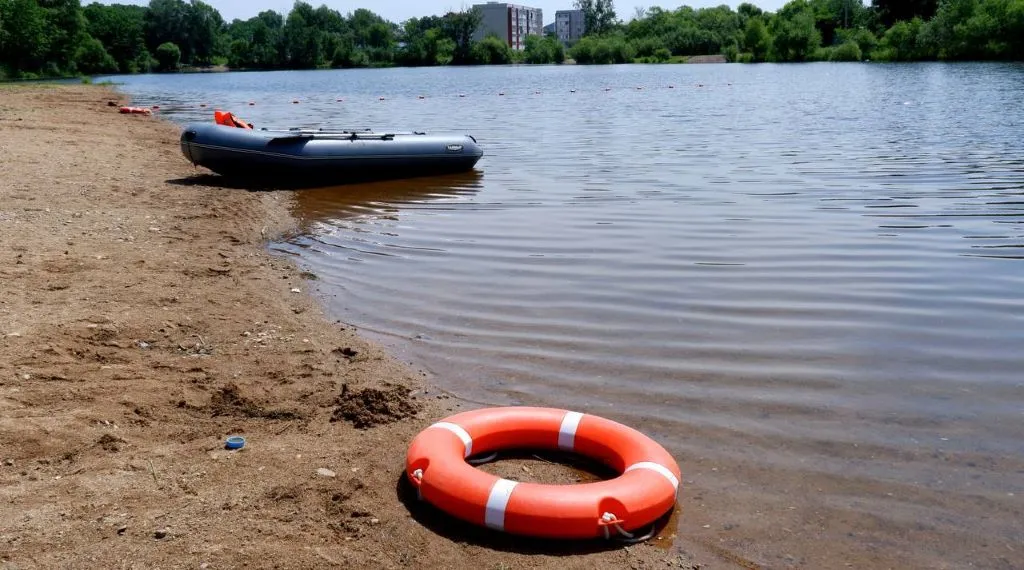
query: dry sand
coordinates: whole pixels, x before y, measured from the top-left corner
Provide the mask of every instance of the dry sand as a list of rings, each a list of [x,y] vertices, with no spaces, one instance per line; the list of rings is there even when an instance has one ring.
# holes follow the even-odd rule
[[[668,568],[755,568],[759,566],[673,534],[671,523],[655,540],[628,547],[602,543],[550,546],[463,526],[409,499],[401,485],[405,450],[412,437],[431,422],[468,405],[446,395],[415,370],[325,316],[318,301],[305,293],[305,277],[287,260],[267,254],[265,244],[295,226],[288,214],[290,192],[255,192],[196,184],[196,170],[179,153],[177,127],[153,117],[121,115],[108,101],[128,102],[103,86],[0,86],[0,449],[0,567],[5,568]],[[524,480],[573,481],[581,474],[568,466],[533,460],[496,462],[487,469]],[[233,433],[248,438],[244,451],[226,451],[222,441]]]

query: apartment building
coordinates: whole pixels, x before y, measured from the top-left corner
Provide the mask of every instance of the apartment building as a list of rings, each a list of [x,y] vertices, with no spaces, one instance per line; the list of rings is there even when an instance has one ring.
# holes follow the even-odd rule
[[[555,32],[558,39],[564,43],[574,41],[582,38],[585,32],[584,16],[582,10],[558,10],[555,15]]]
[[[478,9],[482,16],[481,24],[475,33],[473,39],[478,42],[488,35],[493,33],[506,42],[512,49],[519,50],[525,49],[527,35],[543,36],[543,14],[541,9],[507,3],[489,2],[485,4],[477,4],[473,7]]]

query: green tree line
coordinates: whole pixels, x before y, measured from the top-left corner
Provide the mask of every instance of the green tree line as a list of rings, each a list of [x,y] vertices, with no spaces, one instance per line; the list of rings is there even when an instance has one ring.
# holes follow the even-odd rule
[[[107,73],[134,73],[220,65],[235,69],[302,69],[336,67],[407,66],[527,63],[561,63],[565,58],[565,47],[552,37],[529,37],[524,51],[516,51],[495,35],[476,42],[473,37],[482,20],[475,9],[410,19],[399,26],[364,8],[345,15],[322,4],[319,8],[298,0],[287,15],[266,10],[249,19],[226,22],[217,10],[201,0],[151,0],[147,6],[91,3],[83,7],[78,0],[0,0],[0,79]]]
[[[1024,59],[1024,0],[874,0],[867,6],[860,0],[793,0],[775,12],[765,12],[751,3],[695,9],[685,5],[671,11],[656,7],[639,11],[627,22],[617,18],[612,0],[576,0],[576,4],[584,13],[586,36],[568,46],[549,36],[529,36],[523,51],[517,51],[494,35],[473,41],[481,22],[479,12],[468,10],[392,23],[366,8],[343,14],[322,4],[319,8],[298,0],[286,16],[269,10],[246,20],[225,21],[217,10],[201,0],[151,0],[147,6],[91,3],[83,7],[79,0],[0,0],[0,79],[83,74],[171,71],[186,67],[225,65],[234,69],[261,69],[533,63],[561,63],[568,55],[580,63],[678,62],[688,56],[723,54],[729,61],[904,60]]]
[[[699,9],[683,6],[671,11],[656,7],[640,11],[626,23],[616,17],[612,0],[577,0],[576,6],[583,11],[587,33],[569,49],[569,55],[579,63],[666,62],[696,55],[724,55],[728,61],[742,62],[963,60],[1024,60],[1024,0],[874,0],[867,6],[860,0],[792,0],[776,12],[767,12],[750,3],[740,4],[735,11],[726,5]]]

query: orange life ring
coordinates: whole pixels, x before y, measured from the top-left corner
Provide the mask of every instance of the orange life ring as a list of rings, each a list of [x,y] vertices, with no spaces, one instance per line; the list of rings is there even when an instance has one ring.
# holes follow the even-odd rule
[[[662,446],[635,429],[602,417],[559,409],[515,406],[483,409],[459,413],[433,424],[418,434],[411,443],[406,456],[406,477],[417,490],[421,499],[462,520],[513,534],[562,539],[609,538],[615,532],[632,539],[634,531],[654,523],[675,505],[681,473],[676,461]],[[597,460],[617,470],[621,475],[610,480],[574,485],[522,483],[500,478],[475,468],[466,461],[468,457],[509,449],[543,449],[569,451]]]

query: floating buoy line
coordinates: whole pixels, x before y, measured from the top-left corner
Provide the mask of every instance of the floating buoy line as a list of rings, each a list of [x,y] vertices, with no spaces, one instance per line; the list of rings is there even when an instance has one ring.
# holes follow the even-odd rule
[[[146,109],[131,107],[124,107],[122,113],[131,114],[150,114],[154,111],[161,111],[161,105],[154,105]],[[564,93],[568,95],[586,92],[576,88],[569,88]],[[419,94],[414,97],[418,100],[425,100],[429,98],[437,99],[437,96],[430,96],[426,94]],[[527,90],[523,94],[542,95],[542,91],[536,88]],[[652,91],[643,85],[637,85],[632,89],[636,92]],[[451,96],[458,98],[470,98],[472,95],[462,92],[457,92]],[[499,97],[504,97],[512,93],[506,90],[499,90],[494,94]],[[669,83],[661,87],[665,89],[678,90],[678,85]],[[702,89],[711,85],[703,83],[696,83],[691,86],[696,89]],[[303,100],[299,98],[294,98],[286,101],[293,105],[299,105]],[[380,102],[393,100],[385,95],[381,95],[376,98]],[[608,93],[613,91],[614,87],[606,86],[599,90]],[[256,106],[258,101],[248,100],[243,103],[249,106]],[[200,108],[209,108],[209,103],[202,102],[195,104]],[[342,97],[336,97],[334,103],[343,103],[347,100]],[[732,86],[731,81],[724,85]]]

